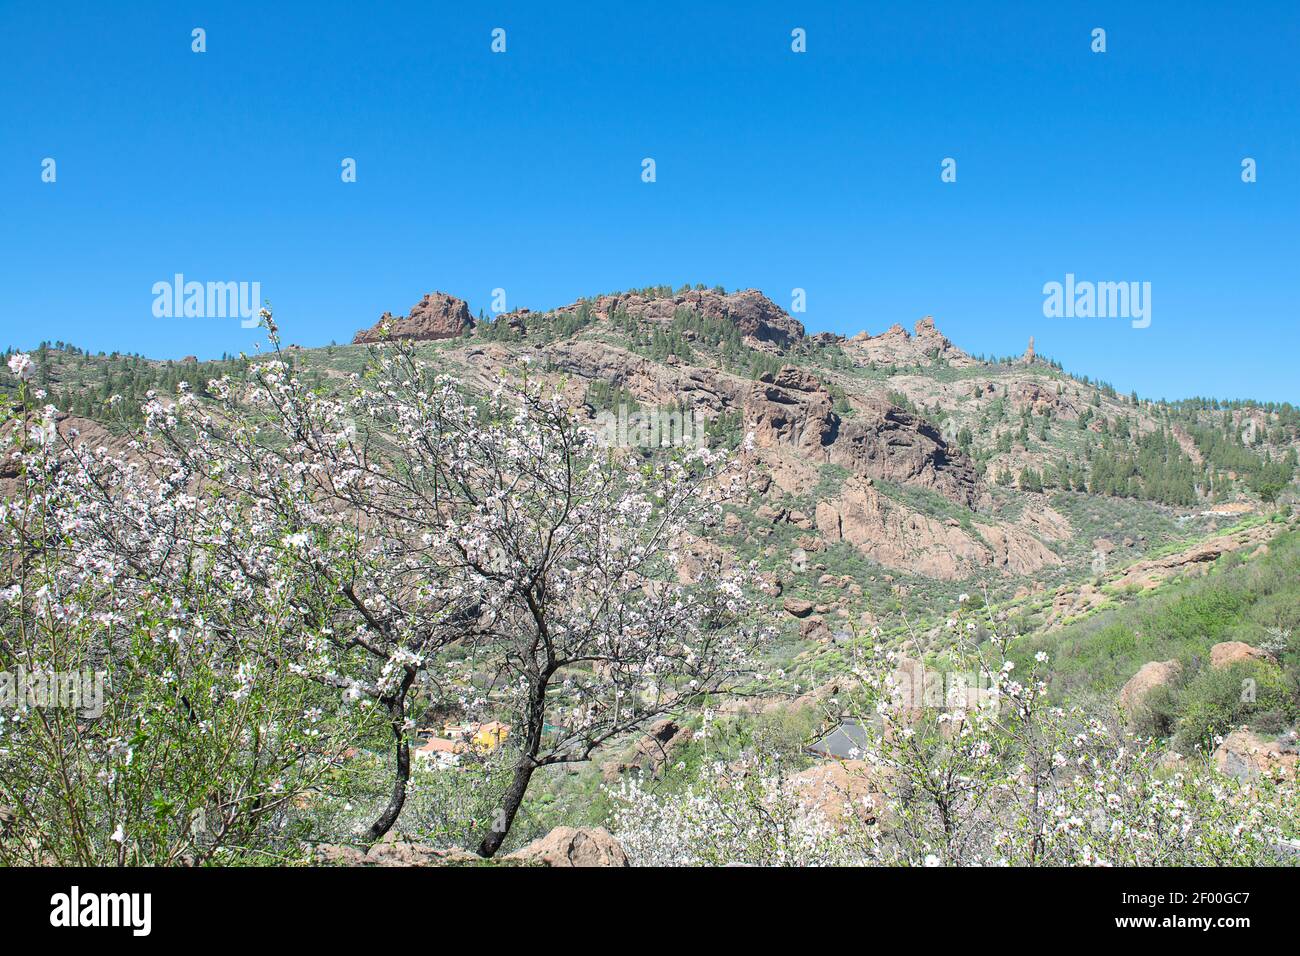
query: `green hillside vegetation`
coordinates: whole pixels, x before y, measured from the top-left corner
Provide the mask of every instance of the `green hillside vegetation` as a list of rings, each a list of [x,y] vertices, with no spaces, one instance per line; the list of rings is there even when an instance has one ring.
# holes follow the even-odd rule
[[[1040,650],[1051,655],[1051,694],[1062,702],[1113,701],[1121,686],[1146,662],[1176,659],[1183,665],[1179,682],[1150,702],[1149,712],[1141,716],[1138,729],[1161,736],[1175,735],[1177,747],[1211,747],[1213,737],[1244,723],[1264,733],[1278,733],[1300,717],[1300,531],[1287,531],[1272,540],[1267,553],[1253,559],[1236,552],[1221,557],[1207,576],[1169,582],[1156,591],[1055,630],[1027,635],[1015,643],[1015,659],[1027,663]],[[1208,667],[1209,650],[1214,644],[1236,640],[1270,651],[1279,664],[1247,662],[1218,672]],[[1242,701],[1242,679],[1255,679],[1255,701]]]

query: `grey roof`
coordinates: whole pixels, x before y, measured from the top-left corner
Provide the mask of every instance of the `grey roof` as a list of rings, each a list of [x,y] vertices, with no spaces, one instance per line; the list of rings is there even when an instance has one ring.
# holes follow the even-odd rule
[[[867,738],[866,731],[856,718],[843,718],[837,727],[824,735],[809,747],[807,752],[819,756],[846,759],[861,757],[866,748]]]

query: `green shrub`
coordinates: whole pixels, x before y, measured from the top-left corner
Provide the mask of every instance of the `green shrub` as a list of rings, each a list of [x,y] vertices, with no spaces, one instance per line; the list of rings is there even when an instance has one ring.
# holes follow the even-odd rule
[[[1276,664],[1260,661],[1240,661],[1222,669],[1206,668],[1190,680],[1178,695],[1180,715],[1177,719],[1174,744],[1177,750],[1186,752],[1199,748],[1209,749],[1215,736],[1224,735],[1241,724],[1268,724],[1257,728],[1278,730],[1295,720],[1300,709],[1296,699],[1296,688]]]
[[[1178,689],[1168,685],[1161,685],[1151,689],[1145,696],[1133,717],[1133,729],[1138,735],[1164,738],[1173,735],[1179,714],[1180,696]]]

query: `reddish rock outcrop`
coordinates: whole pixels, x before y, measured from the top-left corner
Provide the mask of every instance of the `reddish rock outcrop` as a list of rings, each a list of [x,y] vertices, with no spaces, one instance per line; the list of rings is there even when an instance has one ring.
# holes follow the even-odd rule
[[[1209,538],[1179,552],[1154,559],[1139,561],[1128,567],[1112,582],[1121,588],[1135,587],[1145,589],[1154,588],[1164,581],[1180,575],[1205,572],[1211,564],[1224,554],[1237,550],[1254,548],[1266,542],[1286,526],[1268,523]]]
[[[816,528],[829,542],[843,540],[883,566],[947,580],[960,580],[982,567],[997,567],[1018,575],[1030,574],[1060,563],[1060,558],[1033,535],[1019,528],[972,523],[970,532],[960,525],[919,514],[885,498],[872,486],[859,479],[849,479],[836,498],[817,503]]]
[[[1221,669],[1228,667],[1237,662],[1253,660],[1276,663],[1274,656],[1266,651],[1238,641],[1217,643],[1210,649],[1210,663],[1212,668]]]
[[[405,316],[395,317],[386,311],[374,327],[356,333],[353,344],[361,344],[377,342],[384,340],[384,326],[388,325],[388,337],[393,339],[434,340],[455,338],[475,324],[465,301],[442,292],[427,293]]]
[[[847,827],[855,816],[860,823],[873,823],[877,821],[886,802],[879,778],[885,776],[884,770],[859,760],[833,761],[824,762],[793,775],[787,781],[787,786],[805,810],[818,815],[831,827],[838,830]]]
[[[811,374],[789,365],[775,373],[765,373],[752,388],[743,405],[746,428],[753,431],[758,448],[790,448],[811,463],[838,463],[854,475],[930,489],[971,508],[984,496],[973,462],[960,450],[947,444],[933,424],[876,396],[857,403],[852,418],[844,418],[834,410],[832,397],[827,387]]]
[[[480,858],[468,851],[457,848],[448,849],[394,839],[382,840],[366,850],[345,845],[321,844],[314,848],[314,858],[318,863],[337,866],[385,867],[421,867],[449,865],[479,862]]]
[[[553,867],[626,867],[630,865],[625,852],[616,839],[603,828],[575,828],[562,826],[506,857],[507,860],[529,863],[538,863]]]
[[[786,612],[795,617],[800,618],[804,618],[811,614],[815,606],[813,602],[791,596],[787,596],[783,602],[783,607]]]
[[[786,446],[801,453],[811,453],[827,461],[829,453],[826,449],[838,438],[841,418],[833,409],[833,401],[826,386],[812,375],[792,366],[785,366],[775,373],[765,373],[753,386],[744,403],[744,414],[747,427],[753,429],[758,447]]]
[[[1176,660],[1147,662],[1125,684],[1118,694],[1118,703],[1121,710],[1130,717],[1137,713],[1149,694],[1157,688],[1168,685],[1176,679],[1181,671],[1181,664]]]
[[[946,443],[938,429],[930,422],[895,406],[879,397],[859,407],[856,416],[842,424],[829,459],[842,465],[855,474],[929,489],[968,507],[975,507],[984,495],[973,461],[961,450]]]
[[[895,324],[879,335],[873,336],[864,331],[846,340],[845,346],[859,364],[914,366],[929,366],[941,361],[954,367],[967,367],[977,364],[970,356],[955,346],[937,328],[932,317],[926,316],[914,325],[914,334],[909,334],[900,324]]]
[[[1213,758],[1216,768],[1222,773],[1241,779],[1255,779],[1262,776],[1274,779],[1295,779],[1300,758],[1294,745],[1284,746],[1276,740],[1262,737],[1246,730],[1237,730],[1230,733],[1214,751]]]

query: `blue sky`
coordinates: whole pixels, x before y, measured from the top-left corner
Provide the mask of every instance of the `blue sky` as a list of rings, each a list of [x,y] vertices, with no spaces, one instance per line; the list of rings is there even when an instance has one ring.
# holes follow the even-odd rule
[[[874,333],[929,313],[957,344],[975,353],[1019,353],[1029,337],[1068,368],[1155,397],[1206,394],[1300,401],[1294,364],[1300,349],[1300,183],[1300,3],[1141,3],[383,3],[0,3],[0,214],[3,218],[0,345],[34,346],[41,338],[166,358],[250,350],[258,335],[229,318],[154,318],[152,285],[179,272],[198,281],[259,281],[290,341],[311,346],[346,340],[385,310],[401,314],[426,291],[440,289],[467,298],[476,314],[501,286],[510,306],[544,308],[607,290],[686,282],[760,288],[787,307],[793,287],[806,288],[808,329]],[[1042,285],[1065,277],[1152,283],[1152,325],[1134,330],[1126,319],[1044,318]],[[790,52],[792,28],[806,28],[808,53]],[[1090,52],[1092,28],[1107,29],[1107,53]],[[357,183],[340,182],[342,158],[357,159]],[[1258,161],[1258,183],[1241,183],[1241,160]],[[957,183],[939,181],[944,157],[957,159]],[[192,28],[207,30],[207,53],[191,53]],[[492,28],[506,29],[507,53],[490,52]],[[656,159],[657,183],[641,182],[642,158]],[[43,158],[57,160],[57,182],[41,182]]]

